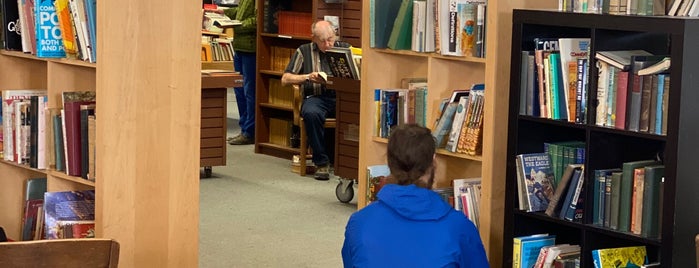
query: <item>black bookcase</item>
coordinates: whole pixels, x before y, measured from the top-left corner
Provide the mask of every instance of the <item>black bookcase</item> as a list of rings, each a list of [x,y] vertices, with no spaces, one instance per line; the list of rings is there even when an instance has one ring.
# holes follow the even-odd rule
[[[513,10],[512,64],[511,68],[507,174],[506,182],[504,252],[504,267],[512,267],[512,237],[548,232],[557,236],[556,243],[580,244],[581,248],[581,267],[593,267],[591,251],[595,249],[627,246],[646,245],[650,262],[660,262],[662,267],[695,267],[695,249],[694,238],[699,232],[699,158],[696,153],[699,148],[699,49],[699,18],[627,16],[569,13],[533,10]],[[585,178],[583,194],[586,208],[591,208],[593,200],[593,170],[612,167],[621,167],[623,162],[661,157],[666,168],[665,174],[662,211],[661,239],[651,239],[624,232],[620,232],[593,225],[591,209],[586,210],[580,224],[546,216],[543,212],[528,213],[517,209],[517,180],[515,158],[517,154],[543,152],[544,142],[577,140],[586,142]],[[671,56],[672,61],[667,123],[667,135],[657,135],[596,126],[595,119],[598,72],[594,59],[595,51],[643,49],[657,55],[665,54]],[[587,103],[587,124],[577,124],[559,120],[546,119],[519,114],[521,51],[533,50],[535,37],[591,37]]]

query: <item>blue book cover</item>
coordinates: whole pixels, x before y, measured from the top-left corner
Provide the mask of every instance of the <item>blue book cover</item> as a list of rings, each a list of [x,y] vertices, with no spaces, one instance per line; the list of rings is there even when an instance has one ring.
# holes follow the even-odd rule
[[[655,134],[660,135],[662,134],[662,123],[663,118],[662,113],[663,98],[665,87],[665,74],[658,74],[657,77],[658,83],[656,101],[656,105],[655,127]]]
[[[61,222],[70,221],[95,221],[95,190],[85,190],[83,191],[46,192],[44,196],[45,234],[45,239],[53,239],[62,238],[59,232]]]
[[[517,156],[520,160],[522,164],[522,170],[519,171],[523,178],[527,189],[527,199],[529,203],[529,212],[541,211],[545,211],[547,208],[554,193],[553,176],[554,176],[551,168],[550,159],[547,153],[532,153],[530,154],[521,154]]]
[[[84,0],[84,6],[86,11],[87,19],[87,31],[88,29],[90,47],[91,59],[92,62],[96,62],[96,0]]]
[[[580,179],[581,174],[581,170],[579,169],[574,170],[574,171],[566,193],[566,196],[562,205],[562,207],[559,216],[560,219],[564,219],[569,213],[571,202],[573,199],[574,194]]]
[[[58,21],[58,17],[53,2],[55,0],[36,0],[35,3],[36,6],[34,10],[35,14],[36,44],[36,53],[37,57],[48,58],[64,58],[66,55],[64,50],[62,37]]]
[[[520,252],[520,267],[530,268],[535,266],[540,250],[545,246],[555,245],[555,235],[549,235],[547,236],[524,240],[521,241]]]

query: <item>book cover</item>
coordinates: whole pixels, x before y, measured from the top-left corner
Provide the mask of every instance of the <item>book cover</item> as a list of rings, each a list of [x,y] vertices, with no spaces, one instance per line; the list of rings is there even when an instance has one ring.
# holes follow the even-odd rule
[[[388,42],[387,47],[396,50],[410,50],[411,46],[412,28],[413,0],[403,0],[394,21],[390,36]]]
[[[522,170],[519,171],[523,176],[527,190],[527,198],[530,212],[541,211],[545,211],[547,208],[554,193],[554,187],[552,183],[553,176],[548,155],[545,153],[533,153],[529,154],[521,154],[516,157],[520,158],[522,165]]]
[[[555,235],[545,235],[543,236],[534,236],[518,238],[515,238],[515,243],[519,242],[518,249],[519,247],[519,258],[516,262],[520,263],[517,267],[533,267],[535,264],[539,254],[540,250],[545,246],[555,245]]]
[[[598,69],[597,98],[596,114],[595,121],[596,126],[606,126],[607,103],[609,82],[609,65],[602,61],[596,61]]]
[[[582,169],[575,169],[572,174],[568,188],[566,189],[566,193],[559,213],[557,218],[564,219],[571,213],[575,213],[573,211],[569,212],[572,206],[574,211],[574,205],[571,206],[574,196],[577,190],[580,183],[582,173]]]
[[[25,206],[24,213],[22,219],[22,238],[21,240],[25,241],[34,239],[36,227],[38,222],[38,213],[40,209],[43,205],[44,201],[43,199],[33,199],[25,201]]]
[[[59,28],[64,50],[68,58],[77,58],[77,46],[75,38],[75,34],[73,30],[72,22],[72,18],[70,12],[68,0],[55,0],[53,4],[54,4],[56,14],[58,21]]]
[[[37,57],[50,58],[61,58],[66,57],[63,41],[61,35],[59,23],[57,19],[57,15],[53,0],[34,0],[36,4],[35,15],[37,19],[36,22],[36,42],[37,46],[36,53]]]
[[[618,129],[626,129],[626,121],[627,99],[629,80],[629,71],[619,71],[617,74],[616,86],[615,90],[616,96],[614,101],[615,105],[615,109],[612,110],[612,116],[614,123],[614,127]]]
[[[325,52],[327,57],[328,63],[332,72],[333,76],[337,77],[344,78],[359,80],[360,78],[360,74],[359,69],[354,60],[352,60],[353,56],[351,51],[349,48],[339,47],[332,47]]]
[[[19,20],[18,5],[18,1],[8,0],[3,0],[0,12],[2,13],[3,33],[3,45],[4,49],[11,50],[20,51],[22,50],[21,33],[21,29]]]
[[[53,139],[55,147],[54,153],[55,155],[55,170],[60,171],[65,171],[64,139],[62,122],[63,122],[61,113],[58,113],[52,116],[53,125],[52,123],[53,131],[53,135],[54,133]]]
[[[571,94],[571,89],[575,92],[577,85],[577,79],[570,79],[576,77],[577,77],[577,59],[588,59],[588,52],[591,38],[559,38],[560,58],[560,63],[561,71],[563,71],[562,80],[562,85],[566,96],[565,100],[569,100],[571,95],[575,96],[575,93]],[[569,108],[567,117],[570,122],[574,122],[575,115]],[[574,63],[575,69],[575,74],[568,67],[570,63]]]
[[[85,15],[87,20],[86,24],[86,28],[88,32],[89,41],[91,49],[90,51],[91,55],[91,62],[96,62],[96,30],[97,29],[96,22],[96,4],[97,0],[84,0]]]
[[[548,77],[545,76],[544,59],[544,52],[559,51],[559,47],[558,38],[534,38],[535,48],[535,60],[539,94],[538,95],[539,97],[540,117],[545,118],[552,118],[552,115],[548,113],[549,109],[550,96],[546,90],[547,85]]]
[[[665,167],[662,165],[653,165],[644,167],[644,176],[642,200],[641,233],[640,233],[643,237],[654,238],[660,238],[660,224],[662,215],[660,213],[660,207],[662,207],[661,192],[660,186],[664,178]]]
[[[622,169],[603,169],[599,170],[595,170],[594,174],[593,197],[593,210],[592,223],[600,226],[604,226],[605,216],[605,206],[606,208],[605,198],[607,186],[607,178],[611,176],[612,172],[620,172]]]
[[[390,175],[390,171],[387,165],[373,165],[367,167],[367,188],[366,197],[367,203],[377,200],[377,195],[380,190],[386,183],[386,178]]]
[[[621,186],[621,182],[622,172],[612,172],[611,176],[607,178],[609,190],[608,198],[609,202],[605,198],[605,202],[609,204],[609,210],[605,210],[605,227],[608,227],[614,230],[619,230],[619,211]],[[610,220],[607,226],[607,218]]]
[[[370,31],[371,47],[376,48],[387,48],[388,43],[394,23],[401,5],[404,0],[372,0],[370,6]]]
[[[95,190],[86,190],[82,191],[47,192],[45,192],[44,199],[45,239],[56,239],[60,238],[61,227],[60,222],[65,221],[94,221],[95,217]]]
[[[645,246],[635,246],[631,247],[609,248],[592,250],[592,257],[595,268],[622,267],[639,267],[647,262],[646,250]]]
[[[461,97],[458,103],[452,125],[445,148],[447,150],[451,152],[456,152],[461,132],[469,105],[470,98],[466,95]]]
[[[78,238],[95,238],[95,220],[60,220],[62,221],[57,221],[58,231],[57,237],[61,239]]]

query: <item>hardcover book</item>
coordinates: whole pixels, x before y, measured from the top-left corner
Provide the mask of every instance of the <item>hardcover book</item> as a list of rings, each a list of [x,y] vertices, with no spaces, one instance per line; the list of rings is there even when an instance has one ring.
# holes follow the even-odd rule
[[[552,183],[553,179],[553,174],[551,170],[550,162],[548,154],[544,153],[532,153],[530,154],[521,154],[517,156],[520,160],[522,164],[521,170],[518,171],[520,179],[523,179],[523,185],[526,186],[527,201],[529,204],[529,212],[546,211],[550,201],[554,194],[554,187]]]
[[[81,137],[82,135],[80,123],[80,106],[83,105],[95,104],[95,91],[76,91],[74,92],[63,92],[64,120],[65,137],[66,137],[64,146],[67,151],[67,155],[66,160],[68,175],[79,177],[82,175],[82,148]]]
[[[377,201],[377,195],[380,190],[386,183],[386,178],[390,175],[390,171],[387,165],[375,165],[367,167],[367,187],[366,198],[367,202]]]
[[[360,80],[360,73],[359,68],[356,63],[353,59],[353,55],[350,48],[340,47],[332,47],[325,52],[328,58],[327,59],[334,76],[336,77]]]
[[[95,190],[85,190],[82,191],[46,192],[44,196],[45,239],[55,239],[62,238],[62,233],[66,221],[95,221]]]
[[[542,247],[554,245],[556,236],[555,235],[541,234],[527,236],[517,237],[513,238],[513,267],[520,268],[529,268],[534,266]]]

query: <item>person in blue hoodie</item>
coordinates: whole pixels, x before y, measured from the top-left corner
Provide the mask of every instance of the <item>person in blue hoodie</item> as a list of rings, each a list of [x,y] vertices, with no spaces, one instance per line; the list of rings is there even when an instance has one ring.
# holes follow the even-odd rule
[[[456,211],[435,192],[431,190],[434,179],[435,161],[435,141],[429,129],[412,124],[397,126],[390,135],[387,151],[387,161],[391,173],[388,183],[378,192],[378,200],[351,215],[346,226],[342,255],[344,267],[478,267],[490,267],[476,226],[461,212]]]

